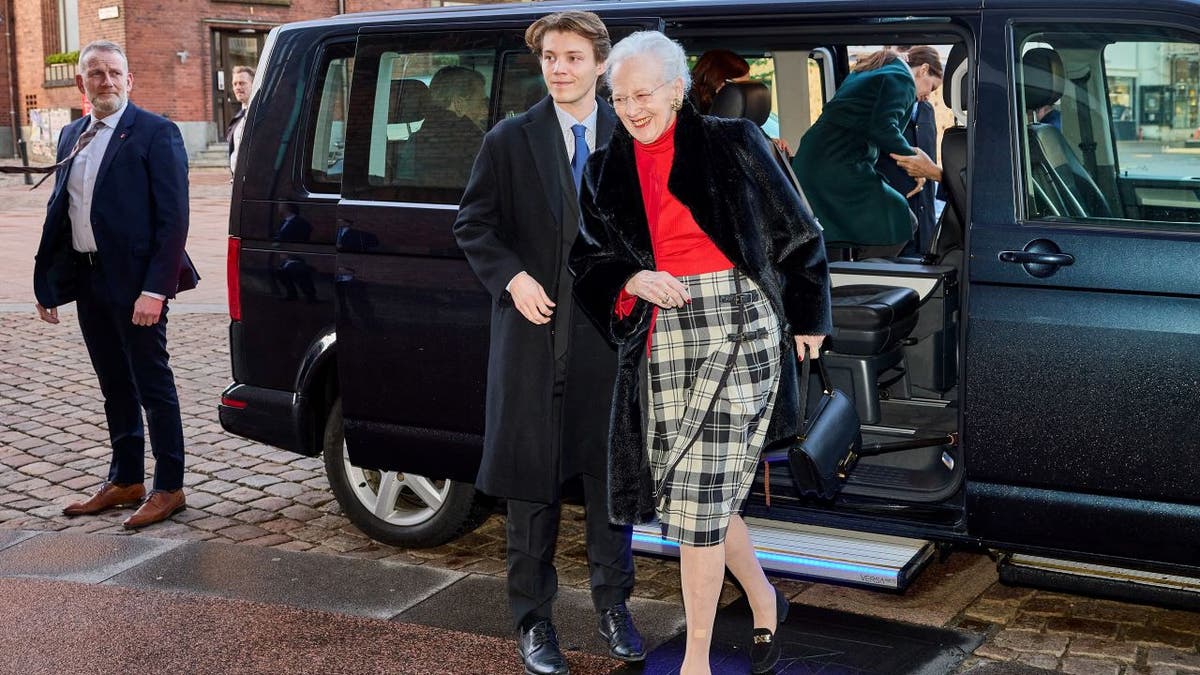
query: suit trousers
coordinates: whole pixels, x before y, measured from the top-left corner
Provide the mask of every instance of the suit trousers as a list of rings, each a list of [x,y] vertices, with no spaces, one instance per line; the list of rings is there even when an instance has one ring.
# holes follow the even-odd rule
[[[561,501],[549,504],[509,499],[507,503],[507,586],[509,602],[515,625],[520,628],[540,619],[552,619],[552,604],[557,592],[558,580],[554,560],[561,513]],[[626,601],[634,584],[634,569],[630,543],[631,527],[612,525],[608,520],[607,490],[602,479],[582,474],[586,528],[586,544],[593,604],[597,612]]]
[[[132,324],[133,306],[115,302],[102,291],[106,286],[103,271],[98,265],[81,264],[77,304],[78,322],[104,398],[105,413],[113,451],[108,480],[115,483],[143,483],[145,479],[145,455],[142,413],[144,408],[149,429],[151,449],[155,460],[153,489],[172,491],[182,487],[184,472],[184,447],[180,410],[166,342],[166,303],[161,319],[153,326],[143,327]]]

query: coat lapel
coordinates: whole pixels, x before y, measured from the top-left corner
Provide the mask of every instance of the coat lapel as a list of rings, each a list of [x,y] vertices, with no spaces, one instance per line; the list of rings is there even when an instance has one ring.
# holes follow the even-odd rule
[[[585,176],[592,188],[595,206],[609,224],[621,233],[620,241],[628,243],[630,251],[646,269],[656,269],[639,179],[637,173],[632,136],[622,127],[614,126],[611,139],[602,151],[596,166],[590,167]]]
[[[562,135],[553,106],[552,99],[548,96],[528,110],[529,121],[524,124],[523,128],[546,199],[556,223],[560,230],[563,223],[563,193],[569,186],[564,184],[563,178],[566,156]],[[554,157],[556,161],[548,162],[544,159]]]
[[[114,158],[124,145],[132,131],[138,108],[130,102],[113,131],[98,171],[95,183],[96,188],[102,185],[107,172]]]

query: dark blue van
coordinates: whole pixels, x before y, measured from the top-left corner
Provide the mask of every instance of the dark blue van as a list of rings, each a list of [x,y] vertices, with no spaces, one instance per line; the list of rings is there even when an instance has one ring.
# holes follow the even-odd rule
[[[826,357],[837,386],[853,395],[868,441],[952,435],[956,442],[861,459],[832,500],[802,496],[779,461],[753,491],[746,514],[766,567],[780,572],[886,588],[902,588],[939,545],[971,545],[999,551],[1004,579],[1106,593],[1135,590],[1143,600],[1194,604],[1200,581],[1200,151],[1187,141],[1200,122],[1200,3],[1194,0],[749,0],[588,1],[617,39],[637,29],[660,28],[696,56],[716,46],[737,51],[771,92],[771,109],[753,111],[768,133],[795,146],[859,56],[882,46],[934,45],[945,58],[945,84],[937,95],[941,180],[937,240],[911,257],[834,262],[835,326]],[[233,433],[310,456],[324,455],[332,489],[353,523],[380,541],[415,547],[444,542],[470,527],[487,508],[471,487],[481,449],[489,300],[450,235],[466,174],[420,148],[432,74],[450,64],[482,74],[489,107],[481,128],[520,112],[545,95],[538,64],[523,45],[522,31],[535,17],[570,4],[546,2],[349,15],[275,28],[263,56],[234,183],[229,246],[230,334],[234,383],[221,395],[220,420]],[[671,554],[652,528],[634,535],[640,551]],[[477,137],[433,139],[468,159],[478,147]],[[1059,122],[1041,121],[1052,108]]]

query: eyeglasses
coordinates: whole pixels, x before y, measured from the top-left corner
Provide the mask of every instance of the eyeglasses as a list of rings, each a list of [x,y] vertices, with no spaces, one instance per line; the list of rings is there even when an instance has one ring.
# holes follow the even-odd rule
[[[635,93],[630,96],[611,96],[609,100],[612,105],[616,108],[624,108],[630,100],[634,101],[639,107],[645,107],[652,99],[655,93],[669,82],[664,82],[648,91]]]

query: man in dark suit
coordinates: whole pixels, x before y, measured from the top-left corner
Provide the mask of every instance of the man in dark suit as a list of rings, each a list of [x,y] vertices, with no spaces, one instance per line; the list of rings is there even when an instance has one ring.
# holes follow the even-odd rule
[[[559,524],[561,488],[566,479],[579,478],[583,488],[593,603],[600,615],[600,631],[614,657],[632,662],[644,659],[644,646],[625,605],[634,580],[629,528],[609,524],[607,507],[606,445],[616,354],[572,301],[573,280],[566,263],[579,226],[578,186],[586,156],[609,139],[616,120],[612,107],[596,98],[596,86],[612,43],[602,22],[593,13],[572,11],[545,16],[527,29],[526,42],[539,60],[550,95],[521,115],[500,122],[486,135],[465,192],[453,232],[474,270],[493,298],[484,455],[476,484],[480,491],[507,499],[508,591],[510,606],[520,634],[519,649],[527,674],[568,673],[551,619],[551,608],[558,582],[553,560]]]
[[[141,505],[123,524],[131,530],[164,520],[186,507],[183,490],[184,452],[180,412],[166,344],[166,300],[194,286],[199,279],[184,251],[188,225],[187,157],[176,125],[127,102],[132,80],[124,52],[114,43],[98,40],[81,49],[77,85],[92,104],[92,113],[64,128],[60,134],[56,180],[35,262],[34,287],[40,319],[52,324],[59,323],[57,307],[75,300],[80,328],[105,400],[105,410],[113,452],[107,480],[92,497],[63,508],[67,516],[90,515],[118,506]],[[145,495],[143,408],[146,413],[155,465],[153,491]]]

